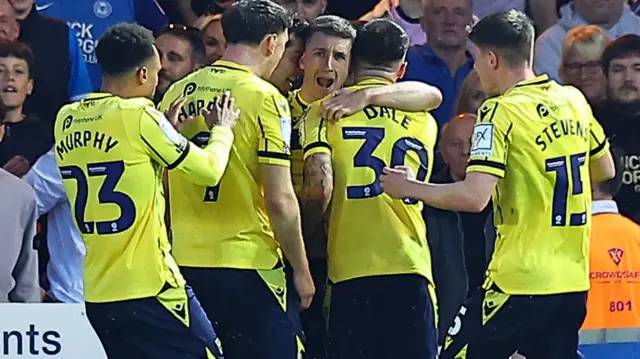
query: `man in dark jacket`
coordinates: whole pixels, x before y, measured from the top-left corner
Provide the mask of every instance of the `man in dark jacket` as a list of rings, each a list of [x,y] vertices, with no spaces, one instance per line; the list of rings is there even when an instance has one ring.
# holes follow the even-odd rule
[[[622,187],[614,199],[615,199],[619,206],[620,213],[640,224],[640,142],[637,137],[640,132],[640,73],[637,69],[640,65],[640,37],[635,35],[626,35],[610,43],[603,53],[602,62],[608,85],[609,102],[601,106],[594,108],[594,114],[604,128],[606,135],[610,138],[612,146],[619,149],[622,154]]]
[[[460,307],[468,296],[475,289],[482,285],[488,259],[493,251],[493,242],[495,238],[491,206],[490,204],[481,213],[462,213],[442,210],[426,206],[423,213],[427,226],[427,235],[432,255],[434,277],[438,299],[439,335],[441,344]],[[447,166],[442,170],[432,176],[431,183],[449,183],[464,180],[470,151],[471,139],[476,116],[468,113],[456,116],[442,128],[439,149]]]

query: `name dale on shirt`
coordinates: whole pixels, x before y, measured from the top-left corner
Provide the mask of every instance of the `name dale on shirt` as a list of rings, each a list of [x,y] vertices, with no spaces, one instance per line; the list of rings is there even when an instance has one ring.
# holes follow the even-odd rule
[[[69,132],[60,142],[55,145],[56,151],[60,159],[64,159],[64,155],[77,148],[86,147],[91,146],[106,153],[107,153],[119,143],[112,136],[96,131],[82,130],[84,131],[77,131]],[[93,117],[81,118],[75,118],[70,115],[64,119],[63,127],[64,131],[68,129],[75,123],[100,121],[104,118],[101,114]]]

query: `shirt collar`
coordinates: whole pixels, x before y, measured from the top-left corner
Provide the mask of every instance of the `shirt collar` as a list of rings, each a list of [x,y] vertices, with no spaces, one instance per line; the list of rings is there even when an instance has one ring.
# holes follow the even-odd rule
[[[223,60],[219,60],[215,62],[210,66],[217,67],[219,67],[232,70],[237,70],[251,73],[251,70],[247,67],[231,61]]]
[[[594,215],[598,214],[611,213],[618,214],[619,212],[618,207],[615,201],[611,200],[595,200],[592,204],[592,214]]]
[[[296,90],[295,95],[295,101],[304,109],[306,109],[310,104],[303,99],[300,93],[302,92],[298,90]]]
[[[432,60],[439,59],[437,60],[443,61],[435,52],[431,46],[427,44],[422,44],[424,45],[417,45],[418,48],[423,55],[428,58]],[[468,65],[469,63],[474,61],[472,54],[467,50],[466,49],[465,53],[467,57],[467,61],[464,65]]]
[[[393,83],[392,81],[380,78],[365,78],[358,82],[355,86],[381,86],[388,85]]]

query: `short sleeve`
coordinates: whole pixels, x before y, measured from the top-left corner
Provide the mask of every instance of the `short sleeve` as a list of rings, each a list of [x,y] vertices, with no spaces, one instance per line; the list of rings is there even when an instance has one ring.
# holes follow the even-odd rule
[[[149,156],[162,166],[171,169],[176,168],[186,157],[189,151],[190,142],[176,130],[163,113],[150,106],[142,110],[140,121],[140,138]]]
[[[508,154],[508,147],[512,126],[512,124],[508,117],[503,104],[495,100],[487,100],[478,111],[478,119],[474,128],[472,139],[470,158],[466,172],[479,172],[491,174],[501,178],[505,177],[505,172]]]
[[[289,167],[291,158],[290,144],[292,127],[290,111],[287,100],[282,96],[278,94],[266,95],[263,100],[257,116],[259,131],[258,138],[259,136],[258,153],[259,163],[264,164],[280,165]]]
[[[315,153],[324,153],[331,154],[331,148],[328,142],[326,120],[323,118],[317,105],[312,105],[306,112],[301,120],[300,131],[300,140],[303,151],[304,160]]]
[[[590,159],[595,160],[600,158],[604,156],[608,152],[609,148],[609,144],[606,136],[604,132],[603,128],[591,113],[590,118],[590,122],[589,126],[590,130],[590,141],[589,145],[590,151]]]

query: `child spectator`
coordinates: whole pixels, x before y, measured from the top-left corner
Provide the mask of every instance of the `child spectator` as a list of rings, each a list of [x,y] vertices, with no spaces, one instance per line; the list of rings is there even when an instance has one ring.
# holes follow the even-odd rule
[[[5,42],[0,44],[0,97],[6,107],[6,113],[1,120],[4,134],[4,138],[0,145],[0,165],[15,176],[22,177],[36,161],[40,156],[47,152],[53,142],[53,135],[50,130],[50,126],[34,117],[25,114],[23,110],[26,99],[32,93],[34,86],[31,69],[35,58],[28,46],[19,42]]]

